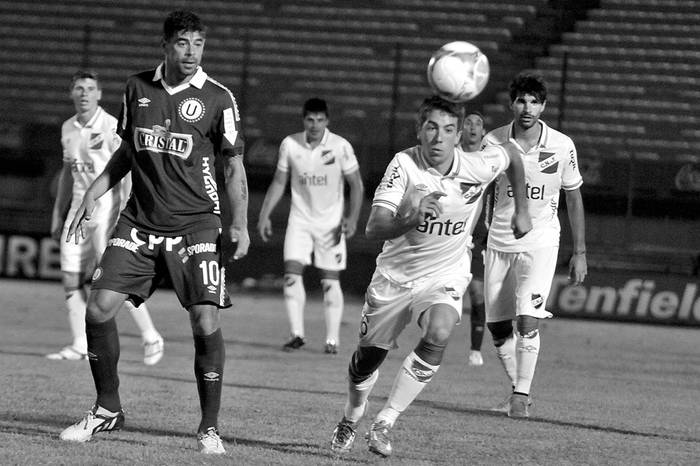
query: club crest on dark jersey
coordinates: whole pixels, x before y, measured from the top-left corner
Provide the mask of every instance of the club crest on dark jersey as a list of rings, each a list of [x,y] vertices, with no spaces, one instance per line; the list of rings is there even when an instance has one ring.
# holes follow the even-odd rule
[[[557,172],[558,166],[558,161],[555,156],[555,153],[547,152],[539,152],[538,165],[542,173],[553,174]]]
[[[325,166],[326,165],[331,165],[335,162],[335,158],[331,150],[323,150],[321,154],[321,158]]]
[[[102,133],[91,133],[89,141],[89,146],[91,150],[98,150],[102,148],[103,142],[103,137]]]
[[[463,197],[467,201],[466,204],[470,204],[475,202],[480,196],[483,191],[483,185],[476,183],[472,183],[460,182],[459,186]]]
[[[205,107],[203,102],[197,98],[191,97],[182,101],[178,106],[178,115],[187,122],[192,123],[201,120],[205,113]]]

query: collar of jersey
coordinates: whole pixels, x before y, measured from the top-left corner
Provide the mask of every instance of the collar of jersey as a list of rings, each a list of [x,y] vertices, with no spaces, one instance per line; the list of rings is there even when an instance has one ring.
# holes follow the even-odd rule
[[[453,162],[451,167],[447,174],[443,175],[427,163],[422,153],[420,144],[415,149],[419,159],[424,168],[430,173],[436,176],[443,178],[455,178],[459,174],[461,167],[461,157],[459,157],[459,149],[455,146],[454,153]]]
[[[321,140],[319,144],[319,146],[326,145],[327,140],[329,136],[329,132],[328,128],[324,128],[324,133]],[[306,131],[304,131],[302,136],[302,140],[307,147],[310,147],[310,144],[308,142]]]
[[[169,86],[163,79],[163,71],[164,63],[160,63],[154,72],[153,81],[161,81],[164,88],[170,95],[172,95],[190,86],[191,85],[199,89],[201,89],[205,83],[207,78],[207,74],[203,70],[200,65],[191,79],[186,83],[173,87]]]
[[[83,126],[79,122],[76,114],[74,122],[74,125],[78,128],[82,129],[83,128],[92,128],[95,124],[100,115],[101,115],[102,109],[99,105],[96,111],[92,118]]]
[[[531,150],[544,148],[548,146],[549,133],[549,129],[545,122],[539,119],[538,118],[538,123],[541,125],[542,129],[538,143]],[[515,140],[514,135],[514,122],[512,122],[510,126],[508,135],[508,139],[512,141],[522,150]]]

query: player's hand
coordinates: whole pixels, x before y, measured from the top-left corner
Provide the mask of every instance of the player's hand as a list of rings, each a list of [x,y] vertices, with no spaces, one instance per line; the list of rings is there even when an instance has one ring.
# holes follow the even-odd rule
[[[248,252],[250,245],[250,239],[249,234],[246,228],[242,228],[237,226],[231,225],[229,229],[230,241],[236,245],[236,249],[233,255],[233,260],[238,260],[246,256]]]
[[[439,200],[442,197],[447,195],[444,192],[434,191],[422,198],[419,204],[418,209],[419,221],[421,222],[428,217],[436,219],[442,214],[443,210],[442,206]]]
[[[259,234],[263,242],[267,242],[272,236],[273,232],[272,228],[271,221],[268,216],[264,218],[260,217],[258,221],[257,228]]]
[[[342,231],[345,235],[346,239],[350,239],[355,235],[357,226],[357,222],[355,221],[353,222],[346,218],[342,218],[341,227]]]
[[[75,244],[79,244],[80,237],[85,238],[87,237],[83,227],[84,222],[89,221],[95,207],[95,201],[93,197],[88,191],[85,195],[70,224],[66,238],[66,242],[70,241],[71,237],[74,237]]]
[[[587,261],[585,253],[581,254],[573,254],[569,262],[569,273],[568,277],[570,282],[575,285],[579,285],[582,284],[587,274]]]
[[[515,212],[511,220],[511,228],[516,238],[517,239],[522,238],[526,234],[532,229],[532,225],[530,216],[528,212]]]

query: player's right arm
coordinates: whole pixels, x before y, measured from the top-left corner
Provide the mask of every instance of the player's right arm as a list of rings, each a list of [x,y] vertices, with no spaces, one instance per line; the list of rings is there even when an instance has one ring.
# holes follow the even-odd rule
[[[257,225],[257,229],[263,241],[267,242],[273,234],[270,216],[272,212],[277,205],[284,193],[289,176],[289,172],[281,170],[278,167],[275,172],[273,180],[266,193],[261,209]]]
[[[434,191],[422,198],[417,206],[411,208],[403,215],[397,215],[391,210],[380,205],[374,205],[371,210],[365,231],[367,238],[374,240],[386,240],[396,238],[410,231],[415,228],[429,217],[437,219],[443,210],[439,199],[447,194],[442,192]]]
[[[98,176],[85,193],[83,200],[71,222],[66,240],[68,242],[74,235],[76,244],[79,242],[79,236],[86,237],[82,228],[82,223],[90,218],[94,209],[96,200],[98,199],[122,179],[131,170],[131,151],[127,143],[123,141],[119,147],[111,157],[103,172]]]
[[[57,186],[57,195],[52,212],[51,237],[59,242],[61,236],[64,224],[69,211],[72,198],[73,181],[72,168],[72,164],[68,161],[64,161],[59,176]]]
[[[516,238],[520,238],[532,229],[532,224],[529,212],[526,193],[526,182],[523,162],[516,144],[512,141],[508,141],[501,146],[506,150],[511,162],[506,170],[506,174],[512,187],[514,196],[514,213],[511,222],[511,227]]]

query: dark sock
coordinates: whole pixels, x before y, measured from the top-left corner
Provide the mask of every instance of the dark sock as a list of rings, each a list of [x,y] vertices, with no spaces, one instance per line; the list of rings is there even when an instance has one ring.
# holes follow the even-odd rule
[[[220,407],[224,363],[225,357],[225,349],[221,329],[217,329],[214,333],[206,336],[194,335],[195,357],[194,368],[202,415],[202,419],[197,432],[203,432],[210,427],[218,427],[218,415]]]
[[[115,413],[121,409],[120,397],[118,392],[119,382],[117,367],[120,354],[120,343],[115,317],[101,323],[91,323],[86,320],[86,330],[89,362],[97,394],[96,404]]]
[[[418,345],[414,349],[415,354],[428,364],[435,366],[439,366],[441,363],[446,345],[440,345],[431,343],[422,338]]]
[[[472,313],[471,322],[471,349],[474,350],[479,351],[482,345],[484,333],[484,322],[485,306],[483,303],[478,305],[474,305],[474,309]],[[478,319],[478,316],[481,316],[481,320]]]

